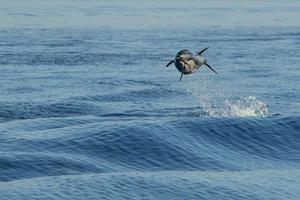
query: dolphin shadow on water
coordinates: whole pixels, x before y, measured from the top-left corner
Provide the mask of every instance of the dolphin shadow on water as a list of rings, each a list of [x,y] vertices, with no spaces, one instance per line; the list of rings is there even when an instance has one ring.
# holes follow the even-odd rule
[[[166,66],[167,67],[173,63],[175,64],[175,66],[180,73],[181,71],[180,82],[184,74],[189,74],[193,73],[203,65],[207,66],[210,69],[215,73],[218,74],[207,62],[207,61],[203,55],[202,54],[210,47],[207,47],[195,54],[186,49],[184,49],[180,51],[176,54],[175,59],[170,61]]]

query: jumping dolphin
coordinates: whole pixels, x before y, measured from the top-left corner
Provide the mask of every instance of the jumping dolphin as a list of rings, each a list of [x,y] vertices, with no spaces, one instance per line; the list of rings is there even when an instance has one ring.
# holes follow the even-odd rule
[[[195,54],[186,49],[184,49],[180,51],[176,54],[175,59],[170,61],[166,66],[167,67],[173,63],[175,64],[175,66],[180,73],[181,71],[180,82],[184,74],[189,74],[193,73],[202,65],[204,65],[211,69],[211,70],[217,74],[218,74],[207,62],[207,61],[202,54],[203,54],[203,52],[207,50],[210,47],[207,47]]]

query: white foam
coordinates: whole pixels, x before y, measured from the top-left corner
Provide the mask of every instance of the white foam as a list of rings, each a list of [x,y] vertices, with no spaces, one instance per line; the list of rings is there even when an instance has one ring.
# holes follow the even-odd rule
[[[268,110],[267,105],[253,96],[249,96],[249,97],[244,98],[241,100],[236,101],[238,102],[231,102],[227,100],[226,103],[226,104],[228,107],[229,114],[230,116],[241,117],[260,117],[258,116],[264,117],[268,116]]]
[[[265,117],[269,115],[268,106],[263,102],[254,96],[242,97],[234,97],[234,99],[230,99],[229,97],[225,96],[223,92],[222,92],[216,87],[214,91],[205,86],[207,85],[202,83],[201,86],[192,84],[186,87],[187,91],[193,95],[197,99],[197,103],[201,105],[202,108],[208,116],[217,117]]]

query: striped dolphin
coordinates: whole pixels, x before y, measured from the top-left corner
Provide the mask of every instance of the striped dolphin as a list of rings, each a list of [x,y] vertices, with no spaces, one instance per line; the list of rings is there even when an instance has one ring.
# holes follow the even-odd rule
[[[207,62],[207,61],[203,55],[202,55],[204,51],[205,51],[210,47],[207,47],[203,49],[195,54],[186,49],[184,49],[180,51],[176,54],[175,59],[170,61],[166,66],[167,67],[173,63],[175,64],[175,66],[180,73],[181,71],[180,82],[184,74],[190,74],[195,72],[201,65],[205,65],[206,66],[210,69],[217,74],[217,73]]]

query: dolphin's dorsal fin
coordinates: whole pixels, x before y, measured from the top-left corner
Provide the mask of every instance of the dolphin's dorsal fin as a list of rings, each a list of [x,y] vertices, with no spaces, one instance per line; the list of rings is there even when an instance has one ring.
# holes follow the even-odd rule
[[[197,55],[200,55],[210,47],[207,47],[205,48],[199,52],[196,52]]]

